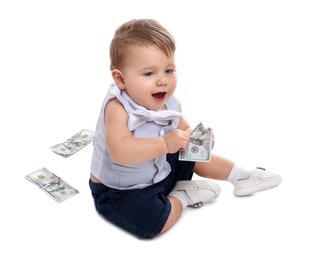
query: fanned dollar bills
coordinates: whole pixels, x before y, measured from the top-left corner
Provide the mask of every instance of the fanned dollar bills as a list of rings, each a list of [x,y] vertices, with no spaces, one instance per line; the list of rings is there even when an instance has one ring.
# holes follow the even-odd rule
[[[59,177],[46,168],[42,168],[32,173],[25,176],[26,179],[35,184],[49,195],[58,202],[61,202],[79,193],[79,191],[71,186]]]
[[[95,133],[89,130],[84,129],[79,132],[64,142],[51,147],[51,150],[56,153],[63,156],[64,157],[68,157],[75,153],[87,145],[92,141]]]
[[[203,124],[199,123],[193,130],[191,133],[190,140],[188,147],[186,151],[180,151],[179,156],[179,160],[187,161],[191,161],[210,162],[211,158],[212,134],[212,129],[210,128],[205,128]]]

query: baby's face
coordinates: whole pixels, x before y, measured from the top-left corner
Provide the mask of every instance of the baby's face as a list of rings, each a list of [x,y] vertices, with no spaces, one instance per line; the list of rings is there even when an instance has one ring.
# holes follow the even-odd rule
[[[138,104],[150,110],[159,110],[163,108],[166,102],[173,94],[175,90],[177,82],[174,53],[167,58],[166,54],[156,46],[133,46],[130,50],[125,62],[125,67],[121,70],[125,86],[125,90],[130,97]]]

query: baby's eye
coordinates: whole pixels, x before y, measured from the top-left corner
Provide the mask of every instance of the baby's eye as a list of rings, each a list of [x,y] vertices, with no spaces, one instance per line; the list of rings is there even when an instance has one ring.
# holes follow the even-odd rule
[[[151,72],[147,72],[147,73],[142,74],[147,77],[149,77],[153,75],[155,73]]]
[[[174,72],[174,70],[172,69],[167,69],[166,72],[167,73],[169,74]]]

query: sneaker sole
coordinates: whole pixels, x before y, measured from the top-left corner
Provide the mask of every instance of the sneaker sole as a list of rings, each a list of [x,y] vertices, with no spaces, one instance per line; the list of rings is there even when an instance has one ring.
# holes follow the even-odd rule
[[[252,194],[270,189],[271,189],[278,186],[281,182],[281,177],[280,179],[276,179],[271,181],[263,182],[260,183],[260,184],[253,186],[252,186],[245,188],[238,189],[233,192],[235,196],[247,196]]]

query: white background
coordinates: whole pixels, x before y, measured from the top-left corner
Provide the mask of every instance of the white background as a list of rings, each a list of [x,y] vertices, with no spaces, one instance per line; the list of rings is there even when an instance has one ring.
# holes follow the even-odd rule
[[[0,2],[0,82],[1,162],[0,215],[1,259],[76,259],[175,259],[282,259],[309,259],[309,173],[309,128],[310,14],[308,1],[263,0],[259,1],[169,1],[165,0],[149,1],[79,1],[9,0]],[[124,22],[133,18],[153,18],[161,22],[174,36],[177,42],[178,96],[182,102],[184,114],[193,126],[200,121],[214,129],[216,141],[214,152],[249,167],[263,166],[280,174],[284,180],[279,187],[247,198],[233,197],[231,183],[219,182],[223,192],[217,201],[198,209],[187,209],[176,226],[162,236],[152,240],[140,240],[111,225],[96,214],[88,186],[89,170],[92,148],[91,144],[71,157],[65,159],[51,152],[49,147],[64,141],[83,128],[94,130],[102,100],[110,81],[108,48],[115,29]],[[80,194],[62,203],[56,202],[24,178],[27,174],[45,166],[79,190]]]

